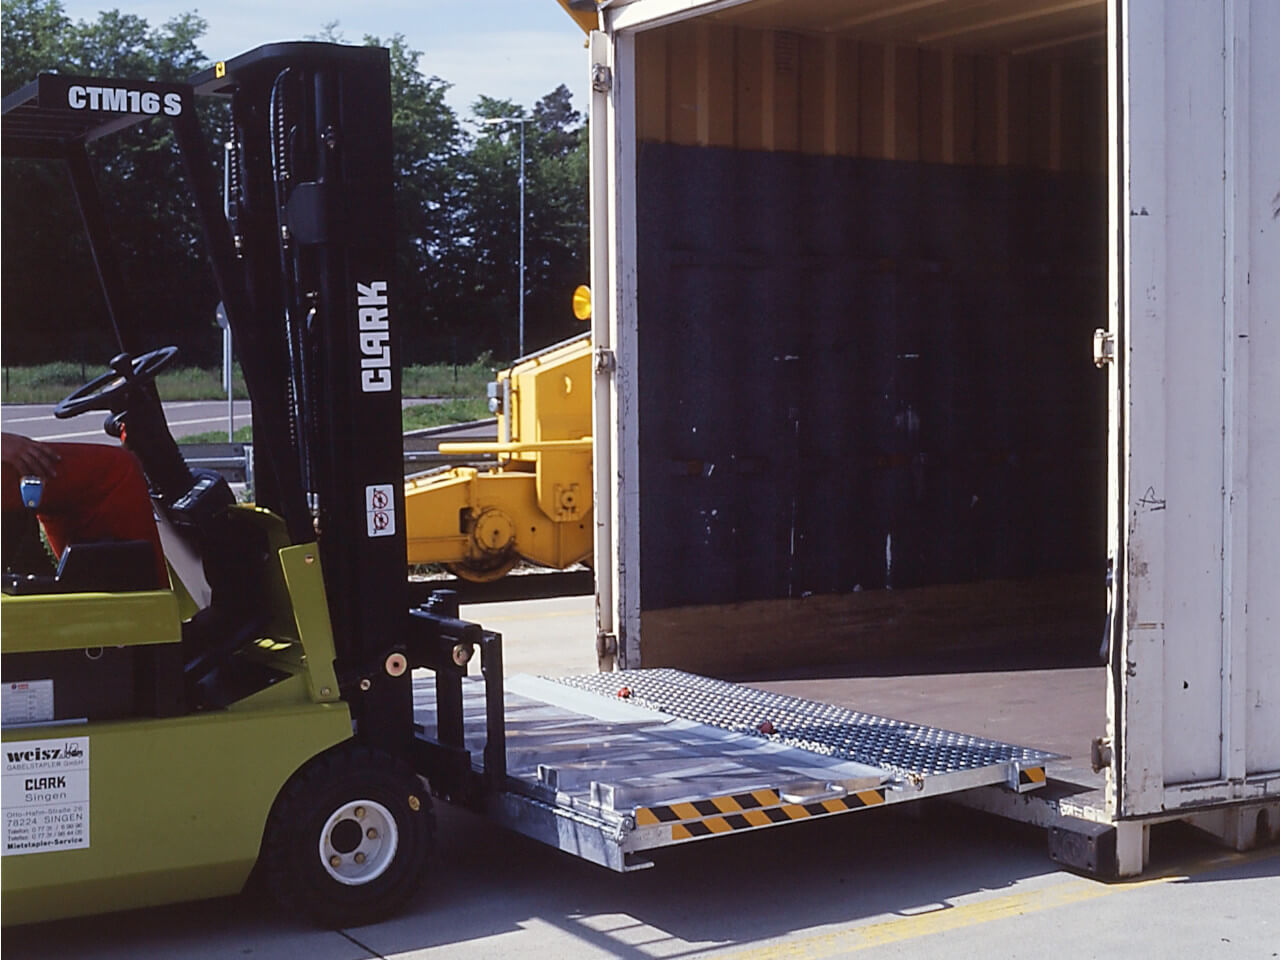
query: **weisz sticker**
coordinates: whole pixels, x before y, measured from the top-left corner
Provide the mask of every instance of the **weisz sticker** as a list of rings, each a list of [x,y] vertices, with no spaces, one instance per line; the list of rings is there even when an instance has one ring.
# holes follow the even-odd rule
[[[11,741],[3,744],[3,776],[2,791],[4,830],[4,856],[87,848],[90,844],[90,775],[89,736],[41,740]]]

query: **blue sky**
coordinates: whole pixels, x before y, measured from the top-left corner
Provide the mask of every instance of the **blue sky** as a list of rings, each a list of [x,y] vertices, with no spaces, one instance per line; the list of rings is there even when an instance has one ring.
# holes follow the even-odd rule
[[[448,100],[461,117],[469,115],[469,106],[479,94],[511,99],[528,106],[563,82],[572,90],[576,109],[586,112],[587,72],[583,33],[554,0],[364,0],[356,3],[333,0],[309,0],[305,4],[274,3],[269,0],[150,0],[62,0],[67,14],[74,19],[96,19],[100,10],[113,8],[143,17],[156,27],[175,15],[195,10],[209,23],[200,47],[212,59],[225,59],[265,42],[306,38],[333,20],[348,40],[359,43],[366,33],[384,37],[401,32],[413,49],[424,51],[419,68],[455,84]]]

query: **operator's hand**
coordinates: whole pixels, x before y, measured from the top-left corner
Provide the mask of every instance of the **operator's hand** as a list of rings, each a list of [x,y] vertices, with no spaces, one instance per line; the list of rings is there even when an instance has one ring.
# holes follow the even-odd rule
[[[61,459],[60,455],[50,446],[21,435],[4,432],[0,434],[0,460],[11,466],[21,475],[33,475],[48,479],[57,475],[56,465]]]

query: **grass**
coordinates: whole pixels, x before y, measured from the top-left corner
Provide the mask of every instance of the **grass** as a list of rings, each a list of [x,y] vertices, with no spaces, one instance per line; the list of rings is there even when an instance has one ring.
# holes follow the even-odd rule
[[[403,430],[407,431],[483,419],[492,418],[493,414],[489,410],[487,400],[481,397],[468,397],[459,399],[447,400],[440,403],[417,405],[405,408],[402,414]]]
[[[476,398],[485,396],[487,384],[495,378],[495,367],[487,354],[469,364],[454,366],[448,364],[416,365],[404,368],[402,372],[402,395],[406,397],[441,398]]]
[[[479,397],[446,400],[438,403],[416,405],[405,408],[402,414],[402,430],[407,431],[488,418],[492,416],[488,409],[487,400]],[[178,439],[180,444],[227,443],[225,429],[184,436]],[[252,427],[247,425],[235,430],[235,442],[252,442]]]
[[[223,429],[194,434],[190,434],[175,438],[179,444],[227,443],[227,431]],[[246,443],[252,442],[253,436],[251,424],[235,428],[233,442]]]
[[[60,400],[90,380],[107,371],[106,367],[76,363],[60,362],[26,367],[4,367],[0,385],[0,396],[4,403],[52,403]],[[167,401],[225,399],[221,369],[186,367],[163,371],[156,379],[161,397]],[[248,396],[240,370],[237,365],[233,370],[233,395],[243,400]]]
[[[0,381],[0,398],[5,403],[55,403],[108,368],[89,364],[60,362],[33,366],[5,366]],[[486,385],[495,377],[490,358],[486,355],[468,364],[455,366],[447,364],[417,365],[404,368],[402,372],[402,394],[407,397],[475,399],[485,397]],[[168,401],[225,399],[221,368],[186,367],[169,370],[159,375],[157,382],[162,399]],[[233,395],[243,400],[248,396],[240,370],[237,364],[233,370]]]

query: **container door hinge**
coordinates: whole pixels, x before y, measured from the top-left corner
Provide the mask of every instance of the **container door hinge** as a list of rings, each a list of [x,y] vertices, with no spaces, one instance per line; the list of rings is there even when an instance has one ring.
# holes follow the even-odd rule
[[[1111,740],[1107,737],[1099,737],[1092,740],[1090,754],[1092,770],[1096,773],[1101,772],[1111,766],[1113,757]]]
[[[593,91],[600,93],[606,93],[610,91],[612,84],[612,75],[610,67],[604,64],[597,63],[592,65],[591,76],[591,83]]]
[[[599,347],[594,350],[594,371],[597,373],[612,373],[616,368],[616,357],[613,351],[607,348]]]
[[[1096,367],[1101,368],[1115,360],[1115,335],[1102,328],[1094,330],[1093,339],[1093,359]]]
[[[597,665],[600,672],[610,672],[615,669],[618,646],[616,634],[599,632],[596,638]]]

